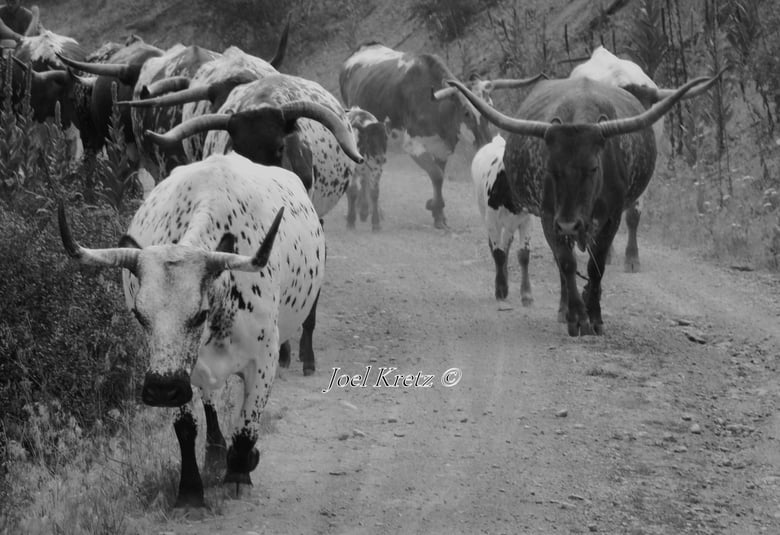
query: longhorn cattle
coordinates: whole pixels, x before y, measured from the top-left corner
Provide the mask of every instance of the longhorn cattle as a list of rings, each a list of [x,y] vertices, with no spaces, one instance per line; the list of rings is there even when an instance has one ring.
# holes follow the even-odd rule
[[[221,154],[231,149],[257,163],[287,167],[297,174],[309,193],[316,211],[321,218],[332,209],[346,190],[356,162],[363,162],[343,109],[335,98],[317,83],[294,76],[275,74],[242,85],[226,84],[222,81],[186,91],[184,95],[167,95],[153,102],[164,103],[174,99],[180,104],[185,100],[202,100],[207,98],[213,102],[225,101],[218,112],[191,118],[164,134],[146,133],[149,138],[163,146],[179,144],[189,136],[207,132],[202,155]],[[299,355],[305,376],[314,374],[315,366],[311,335],[316,319],[316,303],[306,321],[300,343]],[[283,365],[289,365],[289,345],[284,345],[282,361]],[[146,105],[150,102],[142,101],[131,104]]]
[[[380,180],[386,159],[388,136],[387,124],[379,121],[370,113],[357,107],[352,107],[347,112],[347,117],[351,124],[356,137],[358,150],[364,158],[364,162],[356,167],[347,190],[348,209],[347,218],[347,225],[350,229],[355,227],[356,214],[359,210],[361,222],[366,220],[370,211],[371,216],[372,231],[381,230],[379,200],[379,190]]]
[[[570,336],[603,332],[600,298],[606,256],[620,223],[622,212],[640,196],[652,176],[656,154],[655,139],[649,127],[660,118],[692,88],[703,85],[709,87],[717,81],[720,74],[712,78],[699,78],[686,84],[647,110],[630,92],[586,78],[545,81],[536,86],[517,110],[518,120],[500,113],[457,81],[451,81],[491,122],[510,133],[505,149],[504,162],[513,204],[541,217],[544,234],[558,265],[561,285],[559,321],[566,322]],[[573,243],[590,255],[587,273],[588,280],[581,297],[576,284],[577,263],[573,250]]]
[[[668,89],[660,89],[654,81],[634,62],[619,58],[600,45],[593,52],[589,60],[575,67],[570,74],[570,79],[589,78],[610,85],[622,88],[632,93],[647,109],[659,100],[673,93]],[[626,210],[625,216],[628,232],[624,266],[626,272],[638,272],[640,267],[637,239],[637,231],[641,213],[641,197]],[[669,153],[669,144],[664,133],[664,123],[659,119],[653,126],[658,154],[662,156]],[[703,91],[695,88],[684,95],[684,99],[693,98]]]
[[[196,92],[195,96],[187,97],[199,100],[207,98],[216,102],[225,100],[218,113],[202,115],[182,123],[163,135],[147,132],[148,137],[163,146],[175,144],[192,135],[208,132],[204,144],[203,157],[232,149],[258,163],[269,165],[283,165],[298,175],[308,189],[317,213],[323,217],[334,207],[346,190],[356,162],[363,163],[350,124],[342,107],[336,99],[318,83],[299,77],[282,74],[275,74],[237,86],[217,82]]]
[[[212,156],[204,161],[176,168],[169,177],[155,187],[135,215],[117,249],[86,249],[72,238],[62,205],[59,220],[63,243],[69,255],[84,264],[124,268],[124,291],[127,304],[146,334],[149,362],[142,393],[143,402],[151,406],[179,407],[173,425],[181,448],[182,461],[177,506],[204,506],[203,489],[194,449],[197,429],[193,409],[191,384],[202,389],[206,423],[207,464],[226,465],[225,483],[251,484],[250,473],[258,463],[257,441],[260,421],[275,376],[280,342],[292,336],[313,307],[323,279],[325,244],[320,221],[299,179],[285,169],[258,165],[235,153]],[[211,392],[220,387],[231,373],[241,375],[244,385],[243,405],[225,458],[225,441],[220,430]]]
[[[111,83],[120,82],[117,97],[120,101],[152,97],[162,93],[188,87],[189,81],[203,65],[222,55],[196,46],[177,45],[166,51],[148,45],[138,38],[114,54],[108,63],[88,63],[62,58],[69,66],[97,76],[91,93],[90,114],[94,127],[90,145],[98,150],[102,147],[107,136],[113,101],[111,93]],[[124,108],[122,116],[126,140],[131,151],[139,151],[132,156],[157,179],[165,175],[161,166],[168,169],[189,161],[181,144],[169,146],[161,155],[159,148],[145,137],[145,130],[166,131],[182,121],[182,110],[180,105],[168,108],[152,109],[140,109]],[[289,29],[289,21],[283,32],[271,65],[278,66],[284,58]]]
[[[472,160],[471,171],[479,210],[483,221],[487,229],[489,245],[496,269],[495,286],[495,298],[501,300],[506,299],[508,292],[508,257],[515,234],[519,234],[522,247],[518,252],[518,260],[522,268],[521,297],[523,306],[530,306],[533,301],[528,270],[530,255],[530,239],[531,217],[527,210],[514,204],[510,191],[507,175],[504,166],[503,159],[506,142],[502,136],[496,135],[492,141],[481,148]]]
[[[470,147],[469,162],[474,152],[492,139],[489,125],[467,100],[446,85],[445,81],[454,77],[439,55],[414,54],[397,51],[375,42],[360,46],[342,65],[339,78],[342,99],[347,107],[357,106],[369,112],[382,122],[388,117],[391,129],[403,131],[403,148],[430,177],[433,187],[433,197],[426,202],[426,208],[432,212],[435,228],[446,228],[442,190],[445,166],[460,140]],[[522,87],[532,80],[491,82],[473,78],[469,83],[470,90],[489,100],[489,91],[499,87]]]

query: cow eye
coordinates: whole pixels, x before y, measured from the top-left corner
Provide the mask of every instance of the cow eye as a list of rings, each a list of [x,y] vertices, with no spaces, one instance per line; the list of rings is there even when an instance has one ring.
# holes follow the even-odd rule
[[[190,319],[189,324],[190,328],[196,328],[203,324],[206,319],[208,315],[208,309],[205,309],[198,312],[194,317]]]
[[[133,308],[132,311],[136,319],[143,328],[147,328],[149,327],[149,323],[148,319],[143,316],[137,308]]]

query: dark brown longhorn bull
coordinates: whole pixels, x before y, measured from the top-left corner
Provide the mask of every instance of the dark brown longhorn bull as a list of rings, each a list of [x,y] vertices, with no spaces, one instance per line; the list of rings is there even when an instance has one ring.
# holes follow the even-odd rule
[[[566,321],[570,335],[603,333],[600,298],[606,256],[620,223],[622,211],[637,199],[646,187],[654,169],[656,154],[655,140],[650,126],[667,112],[690,90],[703,84],[710,86],[719,78],[720,74],[712,78],[698,78],[689,82],[647,110],[627,91],[587,79],[553,80],[539,83],[515,113],[523,119],[516,119],[500,113],[456,81],[451,81],[489,121],[510,133],[503,157],[513,202],[541,218],[544,234],[558,264],[561,285],[559,321]],[[589,253],[588,280],[581,297],[576,284],[577,263],[573,250],[573,243]]]

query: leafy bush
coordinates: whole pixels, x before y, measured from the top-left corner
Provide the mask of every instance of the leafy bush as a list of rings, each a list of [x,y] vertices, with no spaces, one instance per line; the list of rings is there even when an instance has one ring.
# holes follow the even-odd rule
[[[123,302],[120,274],[76,266],[64,253],[54,216],[57,200],[66,199],[71,206],[70,217],[75,235],[90,243],[105,245],[116,244],[128,220],[104,200],[111,198],[115,207],[121,203],[121,196],[98,196],[94,206],[83,203],[89,188],[80,164],[68,161],[66,142],[57,117],[54,124],[39,125],[32,120],[29,105],[29,93],[15,110],[7,83],[0,118],[0,176],[0,294],[3,300],[0,312],[0,402],[4,409],[0,421],[2,442],[17,440],[33,453],[37,443],[24,429],[30,419],[29,408],[40,402],[59,402],[64,414],[75,416],[81,425],[92,423],[109,408],[123,405],[134,393],[135,377],[141,364],[136,354],[140,340],[127,316]],[[108,170],[117,169],[117,162],[103,165]],[[7,449],[0,443],[0,453]]]
[[[430,31],[437,36],[440,41],[448,42],[463,36],[464,29],[468,26],[475,15],[496,4],[497,0],[424,0],[414,4],[412,8],[412,15],[425,21]]]

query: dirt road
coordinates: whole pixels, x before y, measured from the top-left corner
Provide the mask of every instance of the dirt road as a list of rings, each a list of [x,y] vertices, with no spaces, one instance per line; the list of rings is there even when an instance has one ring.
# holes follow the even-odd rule
[[[595,533],[626,534],[728,533],[780,533],[780,372],[780,293],[775,277],[714,267],[683,251],[673,251],[640,234],[641,274],[623,274],[622,261],[608,267],[603,287],[605,337],[569,338],[563,325],[557,323],[558,276],[536,221],[531,263],[534,306],[520,306],[519,273],[513,252],[509,300],[501,306],[493,298],[493,266],[469,182],[446,182],[444,192],[450,232],[435,231],[424,203],[431,193],[427,177],[404,156],[392,156],[382,181],[383,231],[372,234],[369,223],[347,232],[345,199],[326,219],[328,242],[327,281],[321,297],[315,341],[318,372],[304,379],[299,363],[278,375],[268,408],[270,431],[262,440],[260,464],[252,476],[255,486],[239,499],[228,500],[203,520],[177,517],[154,528],[161,533],[427,533]],[[379,377],[381,367],[394,367],[389,382],[399,373],[433,377],[431,387],[388,387]],[[345,375],[361,374],[371,365],[366,386],[328,387],[335,366]],[[455,387],[442,387],[443,373],[455,367],[463,373]],[[619,252],[626,243],[622,232],[615,243]]]

